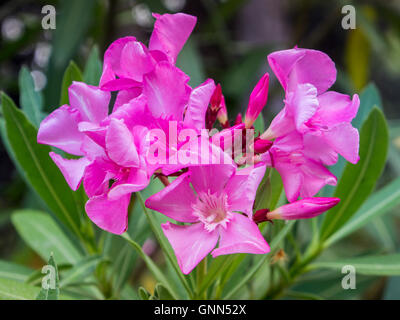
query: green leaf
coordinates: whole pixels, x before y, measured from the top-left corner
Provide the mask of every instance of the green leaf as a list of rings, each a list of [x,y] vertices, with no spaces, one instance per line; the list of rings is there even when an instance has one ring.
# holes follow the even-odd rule
[[[264,124],[264,119],[262,114],[261,112],[255,121],[253,125],[254,127],[254,132],[255,136],[259,136],[258,135],[263,133],[265,129]]]
[[[61,91],[61,97],[59,105],[69,104],[68,89],[70,85],[71,85],[73,81],[83,81],[83,77],[82,73],[77,65],[72,61],[70,61],[69,65],[65,71],[62,82]]]
[[[267,168],[265,175],[262,180],[257,191],[255,203],[255,210],[263,209],[267,209],[274,210],[280,198],[283,189],[283,185],[282,180],[279,174],[275,169],[271,168]]]
[[[374,219],[379,217],[386,213],[400,204],[400,178],[398,178],[378,191],[371,195],[368,199],[345,225],[336,232],[326,241],[326,245],[330,245],[358,230]]]
[[[331,235],[345,224],[356,212],[374,189],[376,182],[380,176],[385,164],[388,150],[389,138],[387,124],[382,111],[375,107],[371,112],[367,120],[362,127],[360,135],[360,161],[355,165],[348,163],[341,179],[336,189],[334,196],[341,199],[340,203],[326,214],[323,223],[320,233],[321,239],[325,240]]]
[[[0,278],[0,300],[35,300],[36,297],[39,291],[39,288],[15,280],[7,279]]]
[[[80,212],[76,205],[73,193],[67,184],[62,174],[49,156],[50,146],[40,145],[36,142],[37,130],[27,119],[23,112],[18,109],[10,98],[3,93],[2,96],[2,108],[5,120],[7,137],[13,155],[18,164],[24,172],[24,176],[28,182],[57,217],[73,231],[79,236],[80,234]]]
[[[2,260],[0,260],[0,278],[5,278],[23,282],[27,280],[32,272],[33,272],[33,270],[27,267],[10,262]]]
[[[99,56],[99,50],[97,46],[94,46],[91,51],[87,61],[86,66],[84,70],[83,77],[85,83],[96,86],[100,83],[99,82],[102,72],[102,63]]]
[[[153,261],[149,256],[144,253],[140,245],[131,239],[127,233],[120,235],[131,244],[131,245],[137,252],[139,254],[146,264],[148,268],[153,274],[157,280],[161,282],[175,300],[179,299],[178,296],[173,289],[172,285],[171,285],[169,280]]]
[[[356,270],[356,274],[380,276],[400,275],[400,254],[390,254],[392,255],[371,256],[359,257],[333,261],[329,262],[317,262],[312,265],[312,268],[326,268],[333,269],[341,271],[343,266],[348,265],[353,266]]]
[[[233,288],[223,297],[225,300],[232,299],[237,292],[249,281],[250,281],[260,268],[274,253],[287,234],[291,230],[294,225],[296,221],[289,221],[279,232],[273,239],[271,243],[270,248],[271,249],[269,253],[265,255],[261,255],[257,256],[255,264],[248,270],[246,274],[234,288]]]
[[[77,53],[80,45],[85,39],[85,37],[93,21],[93,18],[96,12],[95,8],[96,0],[70,0],[68,1],[61,1],[57,9],[57,13],[61,13],[57,18],[57,28],[52,33],[52,52],[47,70],[47,84],[45,90],[45,98],[47,111],[51,111],[56,107],[60,97],[60,87],[64,71],[70,60],[74,58]]]
[[[103,257],[99,255],[95,255],[86,258],[80,261],[72,268],[66,272],[64,274],[59,285],[63,288],[70,284],[74,283],[74,284],[79,282],[86,278],[93,273],[98,263],[102,261]]]
[[[154,295],[160,300],[174,300],[173,296],[170,293],[162,284],[158,283],[155,287],[154,291]]]
[[[20,101],[21,109],[23,110],[29,120],[37,127],[39,126],[42,119],[41,115],[43,104],[43,99],[41,93],[35,90],[35,87],[33,79],[29,71],[26,67],[22,67],[19,74],[19,79]]]
[[[50,271],[49,276],[53,276],[55,277],[54,282],[54,288],[51,288],[51,282],[48,283],[49,287],[44,289],[43,285],[41,290],[36,298],[36,300],[58,300],[60,291],[59,286],[59,278],[57,266],[54,259],[53,254],[51,254],[49,259],[48,261],[48,265],[52,268],[49,270],[54,270],[54,276]],[[41,269],[44,270],[46,269]]]
[[[142,300],[150,300],[151,295],[145,288],[141,287],[139,287],[138,292],[139,298]]]
[[[26,243],[46,261],[50,252],[53,252],[55,259],[61,264],[69,263],[70,264],[74,264],[81,260],[82,256],[70,241],[61,229],[48,214],[37,211],[27,209],[16,211],[12,214],[12,222],[20,235]]]

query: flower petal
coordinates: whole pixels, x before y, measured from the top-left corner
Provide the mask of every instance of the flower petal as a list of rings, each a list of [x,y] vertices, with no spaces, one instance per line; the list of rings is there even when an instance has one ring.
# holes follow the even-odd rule
[[[225,192],[227,193],[228,197],[228,201],[230,210],[246,213],[250,218],[253,213],[253,206],[256,195],[257,189],[265,173],[266,167],[265,165],[256,165],[258,166],[245,168],[246,169],[237,170],[236,174],[229,180],[225,188]]]
[[[209,192],[213,193],[220,192],[224,189],[228,181],[236,171],[236,167],[232,164],[209,164],[207,165],[193,166],[189,168],[190,175],[190,180],[196,192]]]
[[[193,213],[192,204],[196,202],[196,197],[190,185],[189,173],[185,173],[180,176],[169,185],[157,193],[153,195],[146,200],[146,207],[159,212],[177,221],[184,222],[195,222],[199,219],[191,213]]]
[[[184,123],[186,126],[194,128],[200,130],[205,128],[205,117],[208,106],[210,102],[211,97],[215,89],[215,82],[211,79],[209,79],[191,91],[187,109],[185,115]]]
[[[119,120],[115,119],[111,119],[107,132],[106,137],[106,147],[107,153],[111,160],[112,160],[119,165],[125,167],[139,167],[139,156],[136,147],[134,143],[134,139],[131,133],[123,122]]]
[[[269,64],[285,90],[292,91],[299,84],[309,83],[317,88],[318,94],[322,94],[332,86],[336,79],[336,70],[334,62],[324,53],[320,51],[310,49],[294,48],[294,49],[279,51],[271,53],[268,57]]]
[[[53,152],[48,153],[52,159],[58,167],[64,176],[68,184],[72,190],[76,191],[81,183],[86,167],[91,163],[86,157],[84,157],[77,159],[64,159],[59,155]]]
[[[235,213],[229,222],[226,229],[220,228],[220,239],[218,248],[212,251],[212,255],[214,258],[220,255],[239,253],[264,254],[268,253],[270,250],[268,243],[266,242],[258,228],[257,224],[247,217],[240,214]]]
[[[127,42],[122,50],[121,55],[121,65],[124,66],[123,72],[125,77],[132,79],[141,83],[143,79],[143,75],[149,72],[154,68],[155,62],[152,57],[149,53],[147,48],[141,43],[137,41]]]
[[[124,233],[127,229],[128,225],[128,207],[130,200],[130,195],[124,196],[117,200],[112,201],[108,200],[106,195],[101,195],[92,198],[87,202],[85,207],[88,216],[96,225],[102,229],[115,234],[120,234]]]
[[[96,87],[88,85],[82,82],[76,82],[74,81],[68,90],[69,96],[70,106],[76,109],[81,113],[82,121],[88,121],[96,123],[100,123],[103,119],[107,117],[108,113],[108,107],[110,99],[110,93],[102,90]]]
[[[54,111],[43,120],[40,125],[37,138],[38,143],[50,145],[57,148],[74,155],[83,155],[81,148],[85,135],[78,130],[78,123],[80,120],[79,112],[67,105],[64,105]]]
[[[156,19],[153,32],[150,39],[149,46],[149,50],[157,50],[165,53],[168,57],[170,62],[174,64],[179,53],[185,43],[189,37],[196,23],[197,18],[193,16],[182,13],[178,13],[174,14],[165,14],[161,15],[157,14],[152,14]]]
[[[148,106],[154,117],[161,117],[162,115],[172,117],[172,120],[183,121],[183,112],[188,100],[190,92],[190,88],[187,84],[189,78],[179,69],[164,61],[162,61],[156,65],[155,69],[151,73],[144,75],[143,93],[147,98],[148,102]]]
[[[215,231],[211,232],[206,231],[202,223],[198,223],[185,226],[179,226],[169,222],[162,224],[162,228],[174,251],[180,268],[184,274],[189,274],[194,268],[216,245],[219,237],[218,232]]]

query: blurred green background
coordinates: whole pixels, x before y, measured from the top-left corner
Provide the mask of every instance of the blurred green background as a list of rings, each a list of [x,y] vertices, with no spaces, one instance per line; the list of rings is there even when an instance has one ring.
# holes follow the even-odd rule
[[[400,176],[400,1],[377,1],[257,0],[164,0],[144,1],[122,0],[91,0],[45,1],[14,0],[1,2],[0,11],[0,88],[13,98],[16,102],[20,101],[18,89],[18,74],[23,65],[30,70],[48,113],[58,107],[62,78],[65,69],[72,59],[83,71],[90,54],[102,56],[110,43],[119,37],[132,35],[147,44],[154,22],[150,12],[171,13],[179,11],[195,15],[199,18],[194,32],[178,58],[178,64],[191,78],[191,85],[196,86],[209,77],[222,85],[231,119],[245,110],[251,89],[264,72],[269,71],[266,58],[270,52],[296,46],[317,49],[325,52],[335,61],[338,72],[338,79],[333,89],[347,94],[360,93],[367,85],[376,87],[380,94],[384,112],[389,121],[391,140],[389,159],[381,183]],[[43,208],[42,204],[28,188],[14,167],[0,140],[0,258],[40,269],[44,262],[19,238],[10,220],[10,213],[17,208]],[[343,256],[373,251],[394,252],[399,249],[400,219],[400,208],[352,237],[351,241],[337,248]],[[400,298],[400,279],[394,277],[389,279],[373,279],[368,281],[363,289],[350,298]],[[267,124],[282,106],[283,90],[271,74],[269,101],[264,111],[264,118]],[[344,30],[341,25],[342,17],[341,8],[347,4],[355,5],[357,28],[353,30]],[[44,15],[41,11],[43,6],[50,4],[56,8],[56,30],[43,30],[41,24]],[[147,287],[152,280],[141,270],[134,270],[130,281],[139,281]],[[332,292],[328,296],[341,297]]]

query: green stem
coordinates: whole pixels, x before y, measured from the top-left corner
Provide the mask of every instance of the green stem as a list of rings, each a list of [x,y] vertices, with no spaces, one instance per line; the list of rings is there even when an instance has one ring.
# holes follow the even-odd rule
[[[201,290],[202,284],[207,273],[207,257],[205,257],[199,264],[196,269],[197,269],[197,282],[196,297],[199,299],[206,299],[207,297],[207,290],[203,290],[202,294],[200,291]]]

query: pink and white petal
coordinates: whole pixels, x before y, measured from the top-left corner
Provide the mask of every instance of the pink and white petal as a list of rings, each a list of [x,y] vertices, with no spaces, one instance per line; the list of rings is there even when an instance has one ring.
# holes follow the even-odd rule
[[[82,155],[81,146],[85,135],[78,130],[78,123],[80,120],[80,116],[78,111],[72,108],[67,105],[63,105],[47,116],[41,123],[38,131],[37,142],[41,144],[47,144],[74,155]]]
[[[340,154],[348,161],[355,164],[359,161],[359,133],[357,129],[353,127],[350,123],[341,123],[325,132],[324,133],[324,137],[327,142],[336,152]]]
[[[106,231],[116,234],[120,234],[124,233],[127,229],[128,225],[128,208],[130,200],[130,195],[126,195],[116,200],[110,201],[112,200],[107,199],[107,195],[102,195],[93,197],[87,202],[85,207],[88,217],[100,228]]]
[[[322,163],[329,166],[335,164],[338,159],[338,155],[334,148],[328,144],[325,139],[323,134],[319,135],[315,135],[311,133],[308,133],[303,136],[304,146],[304,155],[309,158]]]
[[[318,97],[320,107],[317,112],[317,116],[323,123],[325,125],[329,127],[340,123],[347,122],[351,122],[356,115],[360,104],[359,98],[357,94],[353,95],[352,99],[347,95],[332,91],[328,91]]]
[[[328,55],[320,51],[309,49],[295,48],[293,49],[280,51],[272,53],[268,57],[269,64],[285,89],[292,92],[298,84],[308,83],[313,85],[318,89],[318,94],[322,94],[332,86],[336,79],[336,70],[335,65]]]
[[[286,108],[288,108],[289,112],[293,115],[295,124],[298,131],[302,131],[304,125],[315,113],[318,107],[317,90],[313,85],[309,84],[300,84],[295,87],[294,91],[288,94],[287,104]]]
[[[66,181],[72,190],[76,191],[78,189],[83,177],[86,168],[91,162],[85,157],[77,159],[65,159],[58,154],[50,151],[49,155],[60,170],[64,176]]]
[[[100,123],[103,119],[107,117],[108,113],[108,107],[110,99],[110,93],[102,90],[97,87],[91,86],[86,84],[82,82],[76,82],[74,81],[68,90],[69,96],[70,106],[78,110],[80,113],[82,121],[87,121],[96,123]]]
[[[257,165],[254,167],[249,167],[244,169],[238,170],[234,176],[229,180],[225,188],[225,191],[228,196],[228,201],[230,210],[234,211],[245,212],[250,218],[253,213],[253,206],[256,195],[257,190],[260,183],[263,178],[265,173],[266,167],[265,165]]]
[[[177,221],[184,222],[194,222],[198,221],[198,218],[192,214],[193,210],[191,205],[196,202],[196,197],[190,185],[190,176],[188,172],[180,176],[169,185],[157,193],[153,195],[146,200],[146,207],[159,212]]]
[[[171,245],[175,253],[180,268],[184,274],[189,274],[203,258],[205,258],[216,246],[219,236],[217,231],[207,232],[202,223],[198,223],[190,225],[180,226],[168,222],[161,225],[164,233]]]
[[[87,136],[85,136],[82,144],[81,149],[84,154],[88,159],[93,160],[97,158],[107,158],[104,148]]]
[[[107,132],[106,137],[106,148],[108,156],[117,164],[124,167],[138,167],[140,163],[139,157],[134,141],[133,137],[131,133],[123,122],[123,121],[115,119],[111,119]]]
[[[190,92],[190,88],[187,83],[189,79],[181,70],[164,61],[157,64],[154,70],[144,76],[143,90],[143,94],[147,97],[149,110],[150,110],[154,117],[158,118],[162,116],[170,116],[174,120],[180,121],[183,120],[183,112],[188,100]]]
[[[336,185],[337,181],[336,177],[326,168],[320,163],[316,162],[312,160],[306,159],[305,163],[301,168],[303,175],[303,182],[301,187],[300,196],[302,198],[306,198],[315,196],[325,185]]]
[[[115,41],[109,46],[104,55],[104,63],[103,72],[100,81],[100,86],[101,88],[110,81],[115,79],[116,75],[121,76],[122,70],[120,63],[121,61],[121,54],[124,47],[127,43],[136,41],[135,37],[128,36],[130,37],[124,37],[119,39]]]
[[[177,13],[175,14],[165,14],[161,15],[157,14],[153,14],[156,20],[149,44],[149,49],[161,51],[167,55],[170,63],[174,64],[178,55],[194,28],[197,18],[193,16],[182,13]]]
[[[205,117],[207,109],[216,86],[212,79],[207,79],[204,83],[193,89],[190,95],[187,109],[185,115],[184,123],[187,127],[191,127],[200,130],[205,128]]]
[[[126,67],[122,69],[123,77],[129,78],[142,83],[143,75],[149,72],[153,69],[156,62],[149,53],[147,48],[141,43],[137,41],[132,42],[128,42],[124,47],[121,54],[121,65]]]
[[[247,217],[237,213],[234,213],[225,230],[221,226],[219,230],[220,234],[220,238],[218,248],[212,251],[212,255],[214,258],[221,255],[240,253],[265,254],[269,252],[270,248],[261,233],[256,223]]]
[[[189,171],[191,175],[190,180],[194,188],[197,193],[202,192],[208,193],[206,192],[214,193],[223,191],[230,178],[234,175],[236,170],[236,166],[232,164],[208,164],[202,165],[189,167]]]

